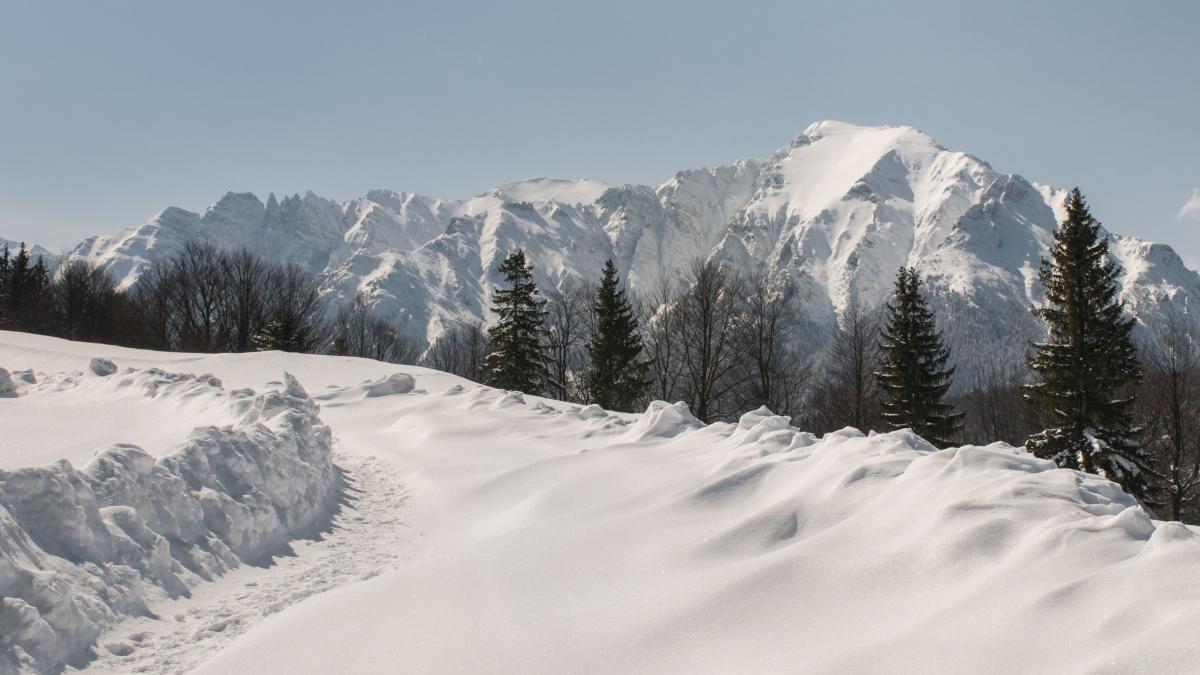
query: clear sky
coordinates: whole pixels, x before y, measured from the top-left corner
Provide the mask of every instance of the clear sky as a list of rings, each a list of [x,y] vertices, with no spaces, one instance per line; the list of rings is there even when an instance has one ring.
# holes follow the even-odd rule
[[[492,185],[538,175],[657,185],[681,169],[767,156],[814,120],[836,119],[865,124],[910,124],[943,143],[1040,182],[1084,188],[1098,217],[1113,230],[1171,243],[1194,265],[1200,257],[1200,1],[1119,2],[870,2],[519,2],[225,2],[0,0],[0,236],[60,247],[144,221],[169,204],[199,211],[229,190],[286,193],[308,190],[343,200],[377,187],[451,197],[468,197]]]

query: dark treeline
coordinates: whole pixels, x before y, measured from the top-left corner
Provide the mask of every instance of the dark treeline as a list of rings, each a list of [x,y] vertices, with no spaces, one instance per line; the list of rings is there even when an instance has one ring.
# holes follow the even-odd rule
[[[477,321],[449,325],[425,352],[360,296],[329,308],[322,305],[318,280],[295,266],[270,263],[245,251],[225,251],[197,242],[145,270],[134,287],[122,292],[107,273],[82,261],[64,260],[53,274],[22,250],[0,255],[0,327],[92,341],[159,349],[213,352],[275,349],[365,357],[399,363],[416,363],[502,388],[621,411],[640,411],[650,400],[682,400],[704,422],[731,421],[760,405],[792,418],[794,425],[821,434],[851,426],[862,431],[909,428],[939,447],[1007,441],[1063,466],[1101,474],[1117,482],[1160,517],[1200,523],[1200,349],[1194,316],[1162,297],[1163,321],[1134,339],[1134,323],[1117,297],[1117,269],[1108,255],[1108,241],[1076,190],[1039,276],[1047,301],[1034,310],[1046,333],[1030,343],[1028,356],[963,354],[975,367],[962,376],[916,269],[900,268],[888,301],[881,307],[865,307],[852,289],[832,333],[809,322],[788,279],[761,274],[749,278],[713,260],[692,262],[676,284],[664,281],[636,297],[626,293],[610,260],[592,282],[539,290],[524,252],[516,251],[498,269],[505,279],[493,292],[490,324]]]
[[[146,268],[132,287],[123,291],[109,273],[83,260],[64,258],[52,275],[42,260],[30,261],[23,244],[15,255],[0,249],[0,327],[71,339],[162,350],[215,353],[273,350],[358,356],[399,363],[415,363],[420,351],[389,322],[369,311],[365,298],[357,297],[328,312],[320,298],[320,285],[316,277],[294,265],[269,262],[245,250],[223,251],[206,242],[191,242],[175,255]]]

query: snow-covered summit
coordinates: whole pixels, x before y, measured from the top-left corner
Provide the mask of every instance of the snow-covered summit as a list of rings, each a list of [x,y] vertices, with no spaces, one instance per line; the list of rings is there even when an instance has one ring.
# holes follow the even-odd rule
[[[483,195],[493,195],[504,200],[518,202],[531,202],[554,201],[570,204],[592,204],[611,186],[594,180],[567,180],[539,177],[507,184],[489,190]]]
[[[530,179],[493,188],[467,200],[456,200],[377,190],[343,204],[310,193],[263,201],[253,195],[229,193],[202,214],[171,207],[143,225],[83,242],[75,252],[107,266],[128,285],[148,262],[173,252],[190,238],[205,237],[222,246],[245,246],[270,258],[294,261],[322,277],[330,298],[366,292],[374,305],[422,342],[432,340],[454,321],[483,318],[499,261],[514,248],[526,249],[542,285],[558,286],[596,277],[603,260],[612,257],[634,290],[681,277],[691,259],[714,257],[752,273],[761,270],[793,279],[800,288],[807,320],[826,335],[851,297],[876,305],[886,297],[897,266],[918,265],[934,292],[939,309],[961,324],[1004,327],[990,347],[1017,351],[1037,328],[1027,309],[1040,298],[1035,271],[1060,214],[1064,191],[998,172],[981,159],[944,148],[926,134],[909,126],[863,126],[826,120],[813,124],[767,160],[742,160],[726,166],[681,171],[657,187],[638,185],[611,186],[594,180]],[[1151,315],[1165,297],[1200,300],[1200,278],[1164,246],[1126,244],[1122,238],[1113,252],[1124,268],[1123,291],[1139,315]]]

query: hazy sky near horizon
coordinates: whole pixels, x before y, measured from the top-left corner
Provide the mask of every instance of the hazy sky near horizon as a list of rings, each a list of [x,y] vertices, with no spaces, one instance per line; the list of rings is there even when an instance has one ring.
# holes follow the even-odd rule
[[[636,2],[225,2],[0,0],[0,237],[30,240],[55,249],[145,221],[168,204],[200,211],[227,191],[302,192],[347,199],[381,188],[465,198],[494,185],[538,175],[657,185],[681,169],[767,156],[812,122],[830,118],[864,124],[910,124],[944,144],[1041,183],[1084,188],[1098,218],[1113,230],[1173,244],[1195,267],[1200,253],[1200,3],[1178,0],[1155,2],[728,2],[643,0]]]

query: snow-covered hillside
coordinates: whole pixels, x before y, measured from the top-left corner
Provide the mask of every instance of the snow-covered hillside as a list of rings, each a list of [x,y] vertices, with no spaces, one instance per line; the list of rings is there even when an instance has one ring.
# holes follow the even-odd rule
[[[833,121],[814,124],[766,161],[746,160],[718,168],[683,171],[657,188],[637,185],[610,187],[597,182],[537,179],[501,186],[463,202],[381,190],[342,204],[309,193],[280,199],[229,193],[202,214],[169,207],[146,224],[82,243],[75,253],[104,264],[128,284],[146,263],[170,254],[189,238],[204,237],[226,247],[246,246],[270,258],[295,261],[323,278],[330,298],[366,292],[374,306],[425,344],[455,321],[483,318],[500,259],[522,247],[535,265],[539,284],[557,286],[596,278],[603,260],[612,257],[634,290],[650,288],[661,279],[679,279],[691,259],[717,257],[750,272],[762,269],[797,281],[806,319],[817,327],[816,340],[827,334],[852,295],[871,306],[885,298],[898,265],[920,265],[956,345],[970,339],[973,355],[1020,352],[1038,329],[1027,308],[1040,297],[1035,272],[1061,209],[1064,192],[993,170],[986,162],[945,148],[912,127],[862,127]],[[1200,302],[1200,279],[1169,247],[1118,237],[1113,252],[1124,268],[1124,296],[1141,317],[1152,318],[1163,298]]]
[[[498,391],[434,371],[347,358],[269,353],[230,355],[165,354],[0,332],[0,365],[15,374],[0,403],[6,438],[0,468],[0,673],[23,662],[86,661],[85,645],[96,642],[96,672],[644,672],[1192,672],[1200,652],[1192,633],[1200,618],[1200,539],[1184,525],[1155,523],[1111,482],[1051,465],[1004,444],[936,450],[908,432],[863,435],[848,429],[817,438],[760,409],[732,424],[700,425],[682,404],[653,403],[643,415],[621,415]],[[96,400],[128,402],[127,413],[113,417],[91,411]],[[58,446],[72,462],[46,465]],[[205,401],[205,416],[189,413],[189,401]],[[125,431],[146,448],[118,445]],[[88,461],[88,437],[102,451]],[[164,427],[148,434],[147,417]]]

